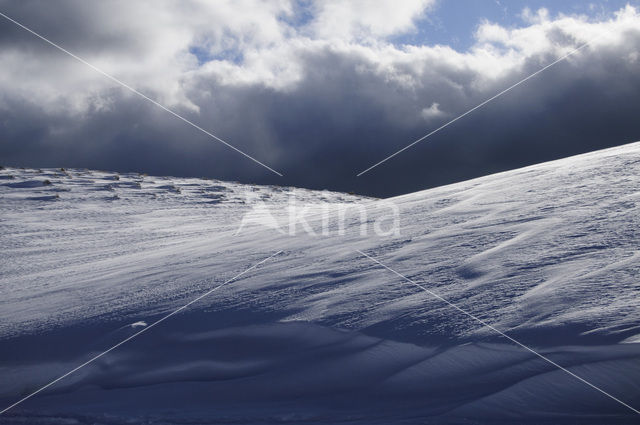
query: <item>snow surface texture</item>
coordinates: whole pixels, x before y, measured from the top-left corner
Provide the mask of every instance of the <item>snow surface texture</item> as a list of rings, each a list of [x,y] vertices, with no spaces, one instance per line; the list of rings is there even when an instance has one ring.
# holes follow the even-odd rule
[[[279,250],[281,254],[1,416],[0,423],[158,423],[396,423],[638,423],[638,415],[357,253],[365,252],[634,407],[640,409],[640,190],[640,143],[636,143],[380,201],[345,194],[194,179],[159,177],[81,170],[0,169],[0,409],[8,405]],[[367,204],[368,224],[387,211],[379,203],[392,201],[400,210],[400,235],[361,235],[359,215],[349,216],[345,234],[313,235],[299,230],[294,236],[253,224],[238,230],[243,216],[259,203],[279,219],[284,217],[293,193],[298,203]]]

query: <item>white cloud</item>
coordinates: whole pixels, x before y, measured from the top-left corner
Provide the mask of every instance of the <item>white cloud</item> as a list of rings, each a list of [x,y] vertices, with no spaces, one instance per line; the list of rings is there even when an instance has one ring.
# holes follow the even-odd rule
[[[434,119],[443,117],[447,115],[445,112],[440,109],[440,105],[437,102],[433,102],[429,108],[423,108],[421,112],[421,116],[428,122]]]
[[[533,62],[540,67],[599,34],[611,33],[595,42],[590,51],[603,51],[621,45],[629,34],[640,32],[640,14],[629,5],[606,21],[591,21],[583,16],[551,16],[544,10],[522,12],[527,26],[508,28],[486,21],[477,26],[475,46],[463,53],[448,46],[397,46],[388,41],[388,36],[411,32],[417,20],[430,10],[434,0],[394,1],[319,1],[303,7],[292,0],[269,1],[249,0],[208,2],[203,0],[178,1],[174,0],[128,2],[116,0],[90,8],[77,6],[73,1],[61,2],[58,9],[46,13],[35,7],[15,6],[15,17],[37,30],[45,29],[53,14],[76,16],[70,23],[85,26],[82,35],[72,29],[68,33],[42,33],[109,73],[170,106],[197,112],[208,102],[215,101],[221,87],[265,88],[284,93],[291,93],[312,74],[319,73],[356,84],[359,79],[375,78],[378,84],[397,92],[404,107],[384,106],[390,115],[410,125],[414,122],[442,117],[445,110],[453,114],[513,83],[514,76],[523,77]],[[76,61],[31,37],[28,44],[39,46],[36,50],[17,45],[0,50],[0,85],[4,98],[23,98],[52,113],[65,112],[75,114],[112,108],[113,83]],[[344,61],[341,69],[331,69],[338,60]],[[637,55],[628,52],[630,64],[637,60]],[[403,108],[414,108],[410,114]]]
[[[548,22],[550,18],[548,9],[544,8],[541,8],[533,12],[529,7],[525,7],[520,15],[523,20],[524,21],[529,24],[539,24],[543,23]]]
[[[399,33],[406,33],[414,29],[414,21],[424,14],[427,9],[434,4],[435,0],[398,1],[394,0],[355,0],[351,1],[333,0],[322,0],[316,2],[313,7],[315,17],[311,25],[315,37],[322,39],[338,39],[348,41],[375,41]]]

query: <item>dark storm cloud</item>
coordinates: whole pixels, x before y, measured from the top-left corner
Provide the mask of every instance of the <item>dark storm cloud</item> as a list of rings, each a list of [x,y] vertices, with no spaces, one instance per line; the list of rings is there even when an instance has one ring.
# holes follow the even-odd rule
[[[1,12],[21,23],[28,23],[29,28],[41,34],[46,34],[49,39],[80,55],[95,54],[102,50],[125,49],[132,53],[141,53],[144,49],[144,39],[131,37],[130,29],[136,25],[137,15],[114,15],[108,2],[62,1],[32,0],[20,2],[0,1]],[[0,48],[28,50],[49,56],[59,56],[60,52],[55,51],[44,42],[35,42],[34,37],[19,27],[0,18]]]
[[[77,107],[56,107],[56,98],[34,96],[49,89],[46,84],[32,92],[3,80],[0,98],[0,162],[11,165],[80,167],[190,176],[209,176],[223,179],[324,188],[384,196],[400,194],[551,159],[639,140],[640,124],[636,117],[640,104],[640,31],[626,31],[622,43],[603,44],[558,65],[359,178],[357,173],[551,61],[558,53],[541,51],[528,56],[524,65],[479,84],[480,70],[448,59],[446,51],[412,59],[406,51],[386,69],[358,48],[337,48],[327,43],[295,51],[295,55],[282,57],[283,61],[295,60],[301,74],[284,88],[259,82],[229,83],[216,72],[198,74],[185,85],[184,95],[199,111],[179,102],[175,108],[188,118],[286,175],[281,179],[149,103],[120,89],[94,83],[91,93],[100,93]],[[127,19],[119,33],[116,16],[102,26],[90,9],[74,10],[62,1],[67,21],[63,26],[51,25],[43,2],[11,10],[58,40],[65,40],[79,52],[115,51],[126,56],[139,53],[145,39],[133,37]],[[0,50],[20,52],[42,68],[68,59],[5,22],[0,22]],[[559,45],[576,45],[572,36],[551,29],[549,38]],[[59,74],[50,76],[53,86],[75,87]],[[12,78],[19,82],[21,60],[13,63]],[[441,114],[420,113],[436,104]],[[43,51],[45,56],[30,57],[27,50]],[[83,65],[69,63],[69,71]],[[235,77],[236,67],[228,73]]]
[[[451,86],[437,81],[419,90],[399,90],[397,86],[384,83],[379,76],[357,74],[358,60],[327,54],[309,60],[304,67],[310,71],[295,91],[284,94],[266,90],[232,90],[218,110],[210,112],[203,108],[203,115],[223,117],[219,126],[230,139],[250,144],[250,140],[261,140],[280,152],[276,164],[285,173],[287,182],[319,188],[335,188],[385,196],[403,193],[574,154],[640,140],[640,122],[635,118],[640,107],[640,66],[627,58],[640,43],[640,37],[633,35],[625,47],[582,56],[579,60],[564,63],[519,87],[361,177],[356,174],[455,116],[426,123],[418,119],[415,112],[425,105],[424,99],[449,99],[441,104],[444,110],[461,113],[485,99],[488,93],[496,93],[522,77],[523,73],[519,72],[497,82],[489,89],[466,97],[452,92]],[[523,71],[525,75],[539,69],[540,58],[533,58]]]

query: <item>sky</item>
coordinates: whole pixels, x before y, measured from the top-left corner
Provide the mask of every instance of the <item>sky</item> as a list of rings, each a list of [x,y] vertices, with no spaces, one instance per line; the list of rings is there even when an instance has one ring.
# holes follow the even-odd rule
[[[38,167],[75,167],[165,175],[207,177],[251,183],[285,185],[352,192],[384,198],[557,158],[640,140],[640,5],[638,1],[456,0],[259,1],[142,0],[135,2],[112,0],[96,3],[79,0],[27,0],[19,2],[0,0],[1,12],[282,174],[280,177],[0,16],[0,165]],[[589,41],[588,46],[364,174],[357,174]]]

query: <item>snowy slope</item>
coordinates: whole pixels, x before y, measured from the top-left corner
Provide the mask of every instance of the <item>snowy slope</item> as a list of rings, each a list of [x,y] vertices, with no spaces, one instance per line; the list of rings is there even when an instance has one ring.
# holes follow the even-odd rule
[[[345,194],[276,187],[261,187],[201,179],[158,177],[80,170],[0,169],[0,373],[0,401],[6,406],[130,335],[159,318],[280,250],[281,254],[0,417],[0,423],[271,423],[485,423],[504,422],[636,423],[636,413],[372,262],[357,251],[361,250],[630,405],[640,408],[640,213],[640,142],[380,201]],[[301,230],[293,235],[253,223],[239,229],[243,217],[260,207],[279,223],[287,222],[292,199],[307,209],[312,234]],[[322,236],[321,208],[339,209],[345,206],[366,205],[368,234],[362,235],[360,214],[349,214],[344,235],[334,229]],[[370,231],[375,220],[390,212],[391,203],[399,209],[399,235],[377,235]]]

